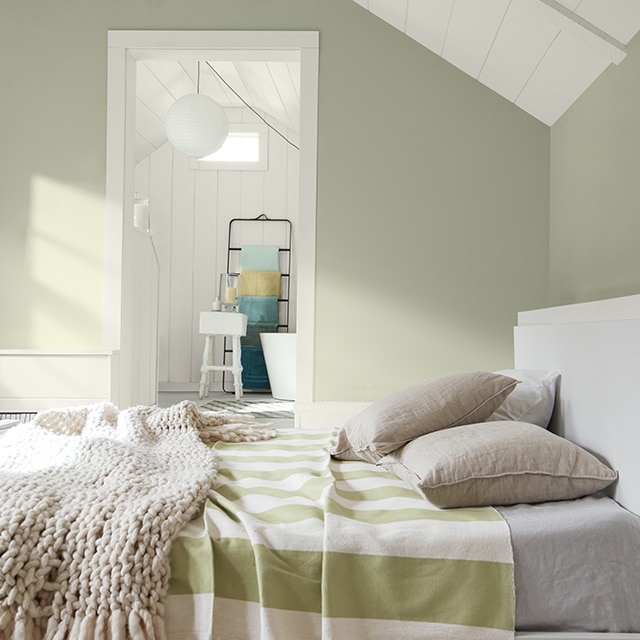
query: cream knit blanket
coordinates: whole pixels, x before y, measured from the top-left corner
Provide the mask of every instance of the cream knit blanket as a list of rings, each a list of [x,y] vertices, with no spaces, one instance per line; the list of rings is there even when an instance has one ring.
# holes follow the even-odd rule
[[[169,580],[169,552],[172,539],[197,512],[210,490],[217,471],[216,454],[202,442],[263,440],[276,435],[271,425],[254,425],[250,419],[222,414],[201,414],[193,403],[184,402],[167,409],[139,407],[121,411],[109,403],[42,413],[32,422],[12,429],[0,447],[0,639],[48,639],[164,640],[164,604]]]

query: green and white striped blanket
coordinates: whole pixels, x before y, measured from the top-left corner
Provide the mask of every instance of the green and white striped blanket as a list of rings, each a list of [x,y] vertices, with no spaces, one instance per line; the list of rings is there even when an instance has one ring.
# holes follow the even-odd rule
[[[168,636],[171,640],[263,640],[444,639],[500,640],[514,637],[514,584],[511,544],[507,524],[493,508],[439,510],[386,470],[366,463],[332,460],[325,450],[335,439],[335,431],[281,430],[277,439],[257,443],[215,444],[220,457],[216,502],[207,502],[199,519],[193,522],[173,544],[171,588],[167,606]]]

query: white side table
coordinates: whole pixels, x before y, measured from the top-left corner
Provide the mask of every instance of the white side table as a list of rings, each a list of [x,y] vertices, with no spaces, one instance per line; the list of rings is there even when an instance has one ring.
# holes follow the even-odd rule
[[[242,380],[241,349],[240,338],[246,335],[247,327],[247,315],[236,312],[200,312],[199,333],[205,335],[205,343],[199,390],[200,400],[208,396],[211,372],[216,371],[228,371],[232,373],[234,381],[235,398],[239,400],[242,396]],[[232,344],[232,361],[230,365],[221,364],[213,365],[213,349],[215,336],[227,336],[231,338]]]

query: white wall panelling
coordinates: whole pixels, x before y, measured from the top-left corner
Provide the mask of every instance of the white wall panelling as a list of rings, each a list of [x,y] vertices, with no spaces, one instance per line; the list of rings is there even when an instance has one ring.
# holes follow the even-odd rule
[[[132,236],[132,251],[135,256],[131,276],[132,297],[137,301],[139,311],[133,317],[133,333],[135,337],[132,342],[133,358],[139,373],[131,382],[131,386],[124,391],[143,404],[152,405],[157,403],[158,381],[156,361],[155,355],[158,347],[159,259],[153,238],[149,233],[134,229]]]
[[[110,351],[91,351],[83,352],[2,350],[0,354],[0,413],[29,413],[59,407],[63,407],[109,401],[117,394],[118,382],[118,354]],[[71,398],[68,393],[69,389],[74,389],[74,394]]]
[[[210,309],[218,286],[219,274],[226,271],[228,228],[229,221],[234,218],[254,218],[264,213],[271,218],[287,218],[291,220],[293,229],[297,229],[299,202],[299,151],[269,129],[268,171],[199,170],[182,154],[166,143],[136,166],[136,191],[150,200],[151,231],[156,241],[159,260],[159,385],[162,390],[195,389],[200,379],[200,369],[204,338],[198,332],[199,312]],[[243,244],[282,244],[284,240],[283,229],[278,225],[259,225],[252,230],[245,229],[241,238],[233,238]],[[256,122],[257,118],[247,109],[230,111],[230,121]],[[291,332],[295,330],[295,278],[292,278],[290,317]],[[216,359],[222,361],[222,340],[216,346]],[[214,389],[220,389],[221,374],[217,374],[214,380]],[[293,240],[292,267],[295,275],[295,239]]]

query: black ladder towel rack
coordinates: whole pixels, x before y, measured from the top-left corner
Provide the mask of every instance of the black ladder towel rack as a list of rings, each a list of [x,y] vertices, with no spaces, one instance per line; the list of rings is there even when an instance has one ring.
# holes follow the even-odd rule
[[[280,295],[278,299],[279,319],[277,330],[281,332],[288,332],[289,326],[289,315],[291,271],[292,237],[292,222],[286,218],[270,218],[264,213],[254,218],[234,218],[230,220],[228,227],[227,256],[226,268],[228,273],[239,272],[240,256],[242,249],[242,241],[238,242],[237,236],[242,233],[243,228],[254,229],[256,225],[268,225],[275,229],[277,224],[283,227],[282,239],[280,243],[263,242],[262,244],[269,246],[278,246],[279,250],[282,283]],[[232,351],[225,337],[223,357],[226,364],[228,355]],[[225,372],[223,372],[222,389],[226,392],[234,392],[233,388],[227,390],[225,386]],[[260,244],[255,241],[249,244]]]

